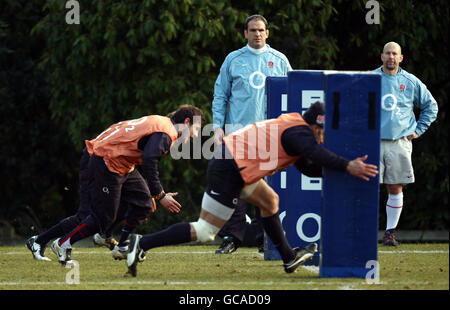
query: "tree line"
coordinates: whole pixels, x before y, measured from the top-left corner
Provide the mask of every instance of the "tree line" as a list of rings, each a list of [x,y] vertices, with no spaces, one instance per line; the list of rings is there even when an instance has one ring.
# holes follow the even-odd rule
[[[211,106],[214,82],[227,53],[246,45],[243,30],[245,18],[253,14],[263,14],[269,22],[269,44],[286,55],[294,69],[373,70],[381,65],[380,56],[383,45],[390,40],[401,44],[405,58],[402,67],[419,77],[427,86],[439,104],[439,118],[414,145],[413,160],[417,182],[406,187],[405,211],[399,229],[448,229],[448,199],[449,187],[448,164],[448,92],[449,88],[448,67],[449,8],[447,0],[421,1],[379,0],[379,24],[367,24],[365,1],[321,0],[297,1],[256,0],[247,2],[226,0],[132,0],[128,1],[80,0],[80,24],[67,24],[65,1],[53,0],[6,0],[1,3],[0,18],[0,135],[2,175],[0,218],[12,222],[18,232],[29,235],[31,231],[49,227],[64,217],[73,214],[78,206],[78,167],[84,140],[93,137],[115,121],[153,114],[165,115],[181,104],[192,104],[204,109],[208,123],[212,121]],[[160,164],[160,178],[165,189],[180,192],[183,212],[173,216],[161,208],[142,229],[147,232],[159,230],[173,223],[196,218],[205,186],[206,160],[173,160],[164,157]],[[384,194],[380,202],[380,221],[384,221]]]

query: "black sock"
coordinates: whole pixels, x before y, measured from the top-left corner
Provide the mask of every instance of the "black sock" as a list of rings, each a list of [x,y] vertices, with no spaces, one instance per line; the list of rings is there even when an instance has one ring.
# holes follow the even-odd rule
[[[125,221],[124,225],[122,229],[121,235],[120,237],[118,246],[121,247],[125,246],[125,242],[128,238],[131,233],[136,229],[136,226],[128,223]]]
[[[159,232],[142,237],[138,245],[145,251],[152,248],[157,247],[170,245],[174,245],[184,243],[191,241],[190,230],[190,223],[178,223],[171,226],[166,229]]]
[[[291,260],[295,258],[295,253],[289,244],[285,236],[280,219],[278,213],[268,217],[261,217],[261,221],[264,229],[266,233],[271,240],[275,247],[278,251],[281,256],[284,263],[290,262]]]

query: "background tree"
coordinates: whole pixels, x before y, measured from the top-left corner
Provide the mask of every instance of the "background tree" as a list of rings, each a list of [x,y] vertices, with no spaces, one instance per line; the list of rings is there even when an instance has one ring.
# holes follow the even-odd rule
[[[67,25],[65,1],[4,0],[0,6],[0,108],[2,121],[0,140],[4,177],[0,217],[13,221],[24,230],[34,225],[50,226],[62,217],[72,214],[78,206],[78,167],[84,140],[93,137],[113,122],[153,114],[167,114],[181,104],[193,104],[205,110],[209,122],[214,83],[221,64],[228,53],[245,45],[243,30],[245,18],[253,14],[262,14],[268,19],[270,32],[269,44],[287,55],[294,69],[372,70],[381,65],[380,55],[383,45],[389,41],[396,41],[402,46],[405,59],[402,66],[425,82],[438,102],[440,109],[438,119],[414,146],[413,160],[416,172],[416,182],[406,188],[408,210],[402,218],[400,229],[448,229],[448,85],[448,36],[449,18],[448,1],[380,0],[380,24],[368,25],[365,20],[367,1],[320,0],[300,1],[257,0],[249,2],[222,0],[215,1],[207,0],[132,0],[128,1],[80,0],[80,24]],[[151,216],[152,223],[144,228],[145,232],[158,230],[174,222],[192,220],[197,216],[205,184],[206,160],[173,160],[165,157],[161,163],[161,181],[166,190],[178,191],[184,207],[180,215],[171,215],[163,209]],[[23,214],[28,214],[30,221],[23,221]],[[380,212],[381,222],[385,212]]]

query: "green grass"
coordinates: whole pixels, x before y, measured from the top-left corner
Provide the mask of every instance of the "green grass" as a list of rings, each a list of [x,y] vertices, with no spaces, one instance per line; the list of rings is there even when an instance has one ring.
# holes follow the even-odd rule
[[[127,269],[124,261],[113,260],[109,251],[103,248],[75,248],[71,257],[79,263],[80,284],[66,284],[66,275],[73,273],[74,269],[61,267],[51,250],[47,248],[46,255],[53,261],[43,262],[33,260],[31,254],[24,246],[8,247],[0,247],[0,289],[5,290],[163,290],[326,290],[352,289],[373,290],[449,290],[449,244],[403,244],[396,248],[379,246],[380,284],[367,284],[365,279],[353,278],[319,278],[317,268],[299,268],[295,274],[285,274],[280,261],[265,261],[262,255],[257,253],[255,248],[241,248],[233,255],[214,255],[215,245],[197,246],[192,245],[160,248],[149,251],[145,262],[138,265],[138,276],[134,278],[125,275]]]

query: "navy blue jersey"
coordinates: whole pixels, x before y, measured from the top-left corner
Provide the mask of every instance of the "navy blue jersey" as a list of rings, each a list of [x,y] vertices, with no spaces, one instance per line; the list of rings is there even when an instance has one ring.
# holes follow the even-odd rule
[[[313,133],[309,127],[305,126],[295,126],[285,130],[281,137],[281,142],[282,146],[288,155],[293,156],[302,156],[295,164],[298,170],[306,175],[313,177],[318,177],[322,176],[322,166],[334,170],[345,171],[349,161],[346,159],[333,153],[317,143]]]
[[[147,182],[152,196],[160,194],[163,189],[160,183],[159,177],[158,164],[160,159],[162,155],[166,154],[169,151],[172,141],[171,137],[165,133],[161,132],[157,132],[148,136],[142,137],[138,144],[139,149],[143,150],[142,159],[142,165],[140,169],[139,169]]]

